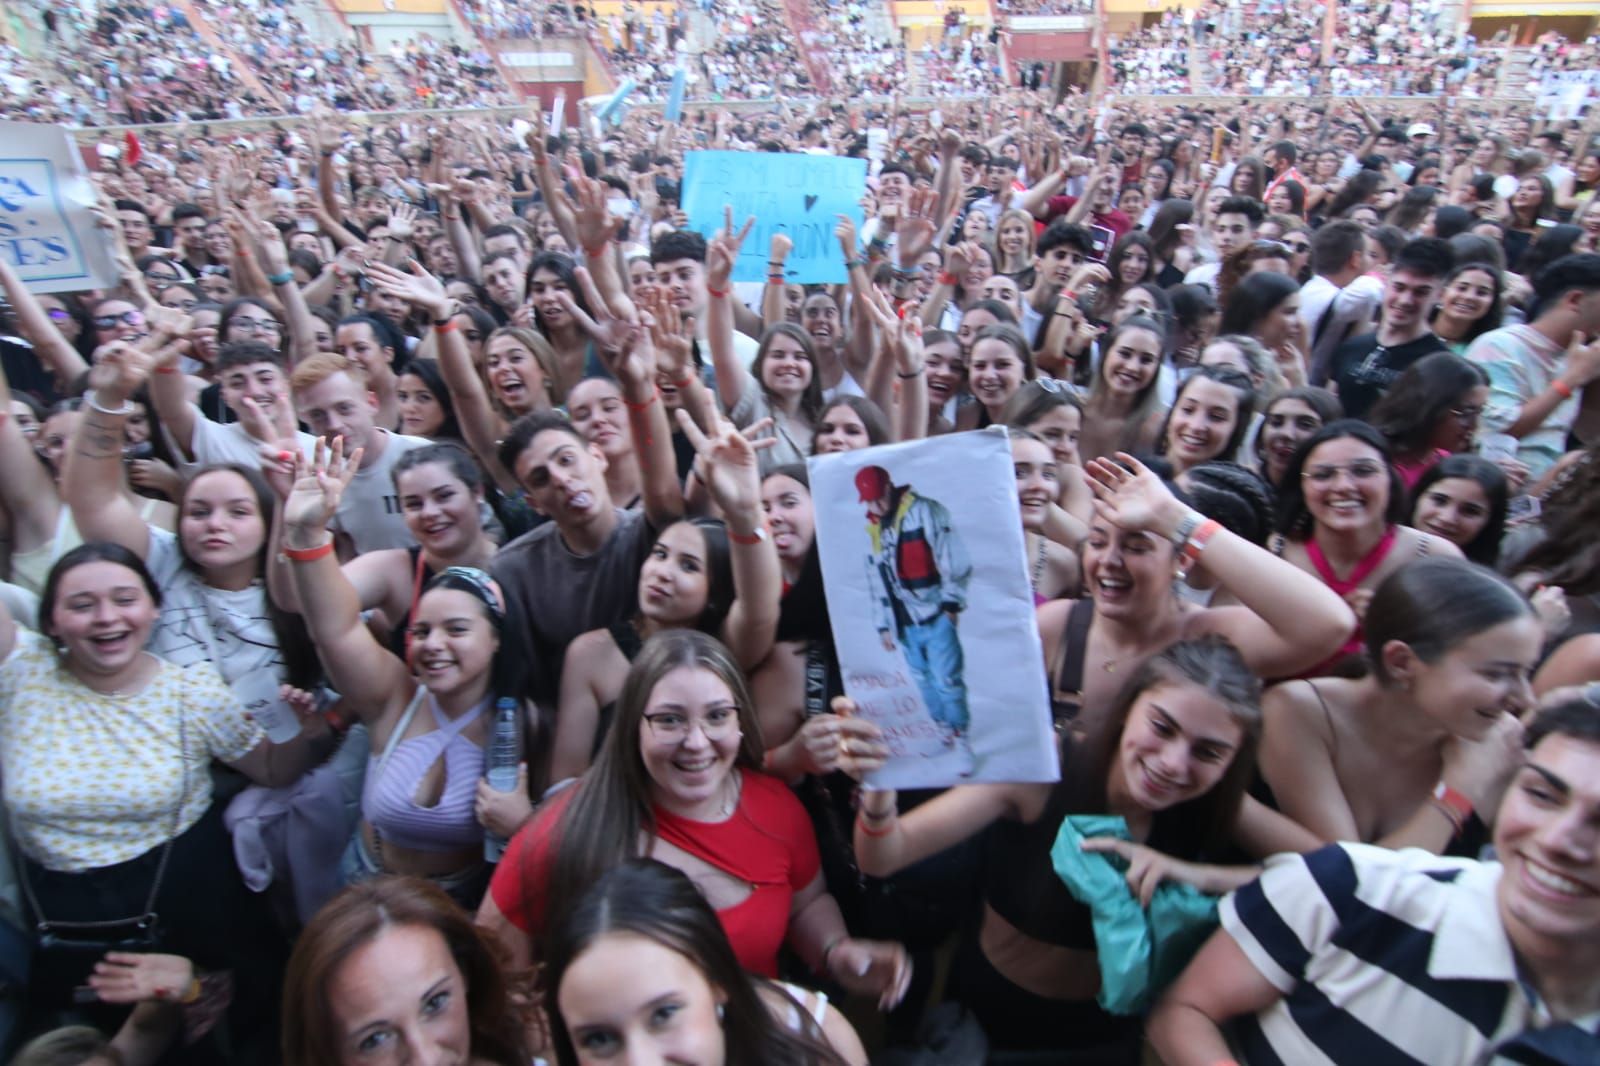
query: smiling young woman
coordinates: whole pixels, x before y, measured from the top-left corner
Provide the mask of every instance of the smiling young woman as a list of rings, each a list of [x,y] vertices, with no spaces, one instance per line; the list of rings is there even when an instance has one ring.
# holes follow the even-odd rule
[[[1356,680],[1326,677],[1278,685],[1267,694],[1262,770],[1282,810],[1326,841],[1362,841],[1390,848],[1419,847],[1435,852],[1476,856],[1504,787],[1519,761],[1520,715],[1533,701],[1530,682],[1544,636],[1530,605],[1510,583],[1484,568],[1456,559],[1430,559],[1399,569],[1376,588],[1369,610],[1364,644],[1370,673]]]

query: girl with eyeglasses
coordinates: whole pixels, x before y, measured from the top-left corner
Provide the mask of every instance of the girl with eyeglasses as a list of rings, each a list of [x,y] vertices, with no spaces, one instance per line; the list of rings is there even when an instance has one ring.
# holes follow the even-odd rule
[[[721,519],[684,519],[659,532],[638,575],[638,612],[632,619],[580,635],[568,647],[563,668],[550,780],[558,782],[582,775],[606,737],[629,665],[655,633],[687,627],[718,636],[744,669],[753,669],[771,652],[777,629],[782,582],[778,557],[765,527],[756,454],[748,441],[721,418],[718,434],[708,438],[692,425],[688,432],[701,460],[700,474]]]
[[[1369,414],[1367,421],[1387,439],[1393,455],[1392,465],[1409,491],[1432,466],[1448,455],[1472,450],[1479,419],[1489,394],[1489,378],[1478,365],[1450,353],[1439,352],[1421,359],[1403,371]]]
[[[1393,572],[1426,557],[1461,558],[1461,552],[1453,543],[1402,525],[1408,511],[1405,487],[1391,463],[1387,439],[1365,422],[1345,418],[1324,426],[1300,446],[1278,486],[1278,536],[1273,545],[1275,553],[1305,573],[1315,576],[1349,605],[1359,619],[1364,619],[1375,588]],[[1359,627],[1333,655],[1303,675],[1325,675],[1361,649],[1362,632]]]
[[[785,783],[762,772],[763,745],[749,689],[731,653],[715,639],[694,629],[674,629],[652,636],[631,664],[617,701],[616,718],[593,765],[573,786],[555,796],[513,840],[496,871],[477,921],[499,937],[519,966],[546,957],[552,922],[585,898],[604,874],[626,860],[650,856],[689,874],[716,912],[743,968],[761,976],[776,977],[779,950],[786,942],[807,966],[889,1009],[901,999],[911,975],[901,945],[852,938],[822,878],[816,839],[804,809]]]

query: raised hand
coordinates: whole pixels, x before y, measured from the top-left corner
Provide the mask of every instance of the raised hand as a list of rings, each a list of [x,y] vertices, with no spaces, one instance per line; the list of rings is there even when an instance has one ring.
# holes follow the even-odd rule
[[[330,448],[326,441],[318,439],[313,459],[309,464],[297,452],[295,461],[297,477],[283,507],[285,539],[291,548],[312,548],[322,542],[324,532],[337,510],[343,494],[358,470],[363,450],[358,448],[352,456],[344,457],[342,438],[336,438]]]
[[[597,251],[604,248],[614,238],[626,223],[626,219],[612,215],[608,206],[609,185],[583,176],[581,171],[572,175],[572,182],[577,196],[573,204],[574,220],[580,245],[585,252]]]
[[[415,223],[418,213],[416,207],[408,203],[401,202],[391,208],[388,221],[388,230],[391,237],[398,241],[408,240],[415,233]]]
[[[94,362],[90,370],[88,381],[92,400],[104,407],[119,406],[128,400],[146,380],[153,364],[151,356],[137,347],[122,341],[114,341],[97,349],[94,354]]]
[[[709,435],[701,431],[687,412],[681,409],[676,414],[679,426],[696,451],[699,461],[697,468],[713,499],[736,532],[749,533],[762,524],[760,497],[760,474],[755,447],[725,418],[714,414],[713,432]]]
[[[833,234],[840,244],[844,257],[847,262],[855,258],[857,243],[857,231],[853,221],[848,215],[838,214]]]
[[[731,206],[725,208],[725,226],[708,242],[706,262],[706,278],[708,287],[725,291],[741,251],[742,245],[752,228],[755,220],[753,216],[747,219],[742,228],[736,232],[733,227],[733,212]]]
[[[430,274],[414,257],[407,260],[408,271],[402,271],[381,262],[373,261],[367,265],[366,270],[375,287],[387,295],[404,300],[416,307],[428,311],[436,321],[444,319],[450,310],[451,302],[441,282]]]
[[[577,267],[575,277],[591,310],[587,314],[567,290],[557,290],[556,296],[566,310],[595,344],[597,353],[619,381],[643,382],[653,387],[655,368],[655,356],[648,332],[637,318],[637,312],[630,306],[625,310],[633,312],[633,318],[623,317],[612,312],[606,305],[587,268]]]
[[[1156,474],[1129,453],[1117,452],[1114,462],[1104,458],[1093,459],[1084,466],[1094,496],[1097,514],[1113,525],[1127,532],[1148,531],[1168,537],[1187,511]]]

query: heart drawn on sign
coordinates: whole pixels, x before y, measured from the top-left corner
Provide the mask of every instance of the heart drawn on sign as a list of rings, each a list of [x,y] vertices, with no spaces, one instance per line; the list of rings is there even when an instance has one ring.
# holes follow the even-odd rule
[[[805,208],[808,212],[813,208],[818,199],[818,196],[814,194],[807,194],[804,198]]]

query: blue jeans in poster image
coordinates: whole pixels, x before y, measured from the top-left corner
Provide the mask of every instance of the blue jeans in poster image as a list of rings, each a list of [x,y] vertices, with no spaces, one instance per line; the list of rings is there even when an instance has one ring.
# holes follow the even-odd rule
[[[906,626],[899,637],[905,656],[929,713],[937,724],[964,734],[969,725],[963,654],[955,623],[942,611],[930,622]]]

